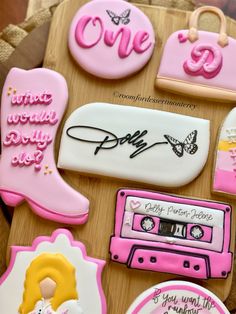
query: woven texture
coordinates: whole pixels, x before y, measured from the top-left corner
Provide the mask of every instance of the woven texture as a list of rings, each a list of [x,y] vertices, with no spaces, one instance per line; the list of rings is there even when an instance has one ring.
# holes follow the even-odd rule
[[[10,25],[4,29],[0,35],[0,62],[6,61],[11,54],[15,48],[27,34],[31,31],[36,27],[41,25],[45,22],[51,19],[53,13],[56,7],[62,0],[29,0],[29,4],[27,12],[27,19],[22,23],[16,26],[14,25]],[[130,2],[142,3],[184,10],[194,10],[194,4],[192,0],[131,0]],[[211,14],[206,14],[202,17],[204,28],[211,30],[211,29],[215,28],[216,19],[212,18]]]
[[[50,20],[54,11],[55,7],[49,7],[51,8],[41,9],[38,11],[31,17],[22,23],[18,25],[8,25],[0,34],[0,63],[4,63],[10,56],[13,52],[14,50],[25,37],[35,28],[41,25]]]

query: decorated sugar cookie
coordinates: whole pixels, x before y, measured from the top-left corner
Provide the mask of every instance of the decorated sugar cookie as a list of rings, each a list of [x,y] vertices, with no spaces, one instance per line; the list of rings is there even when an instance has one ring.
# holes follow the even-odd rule
[[[1,137],[0,182],[0,194],[5,203],[10,206],[16,206],[24,200],[26,200],[34,212],[44,218],[70,224],[78,224],[86,222],[88,215],[88,208],[89,204],[87,199],[63,181],[56,167],[54,157],[54,145],[56,133],[66,107],[68,96],[67,84],[63,77],[59,74],[53,71],[46,69],[36,69],[28,71],[14,68],[8,74],[3,90],[1,108]]]
[[[172,34],[168,39],[164,49],[156,80],[156,86],[161,89],[202,98],[214,99],[218,101],[236,101],[236,86],[234,78],[236,74],[236,65],[231,63],[236,47],[236,40],[228,36],[226,30],[226,20],[223,12],[218,8],[211,6],[205,7],[201,7],[192,13],[189,23],[189,30],[180,30]],[[199,17],[202,13],[208,11],[214,13],[220,18],[221,25],[219,34],[198,30],[198,21]],[[175,52],[173,57],[173,51]]]
[[[66,122],[63,130],[58,161],[59,168],[79,171],[86,173],[119,178],[165,186],[180,186],[188,183],[198,176],[204,166],[208,156],[209,142],[209,121],[202,119],[156,110],[103,103],[90,103],[79,108],[73,112]]]
[[[51,237],[38,237],[33,243],[32,247],[13,247],[10,264],[6,272],[0,279],[0,294],[1,314],[85,314],[87,313],[106,314],[106,303],[101,284],[101,275],[105,262],[101,260],[94,259],[87,256],[85,247],[81,242],[75,241],[69,231],[63,229],[59,229],[53,233]]]
[[[208,290],[198,285],[184,281],[171,281],[158,284],[148,289],[138,296],[125,314],[173,314],[177,313],[206,314],[228,314],[230,313],[218,297]]]
[[[146,15],[136,7],[126,1],[120,0],[94,0],[87,3],[79,9],[74,17],[70,27],[68,43],[70,51],[73,57],[84,70],[96,76],[108,79],[117,79],[128,76],[140,70],[149,60],[153,52],[155,40],[154,30],[151,23]]]
[[[236,197],[236,108],[234,108],[227,116],[220,131],[218,143],[217,142],[215,161],[213,172],[213,192],[222,194],[226,194]]]
[[[114,235],[111,239],[110,248],[111,260],[125,264],[130,268],[155,271],[180,275],[202,279],[217,278],[227,278],[232,268],[232,259],[233,255],[230,250],[231,234],[231,208],[229,204],[220,203],[204,200],[193,199],[158,193],[139,190],[132,190],[122,189],[118,191],[117,198],[115,220],[115,228]]]

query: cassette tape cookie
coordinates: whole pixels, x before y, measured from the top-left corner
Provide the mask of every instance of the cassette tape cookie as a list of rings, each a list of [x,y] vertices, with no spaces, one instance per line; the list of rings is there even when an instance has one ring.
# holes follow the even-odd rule
[[[118,191],[117,198],[114,236],[111,237],[110,246],[111,260],[118,262],[123,263],[132,268],[170,273],[202,279],[217,278],[227,278],[231,271],[233,254],[230,250],[231,234],[231,207],[227,204],[204,200],[191,199],[172,195],[136,190],[129,190],[123,189]]]

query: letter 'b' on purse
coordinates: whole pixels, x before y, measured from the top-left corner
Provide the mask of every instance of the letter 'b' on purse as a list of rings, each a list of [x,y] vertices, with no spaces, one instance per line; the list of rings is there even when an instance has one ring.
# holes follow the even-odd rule
[[[167,90],[173,92],[197,97],[222,101],[232,102],[236,101],[236,64],[235,60],[236,52],[236,40],[228,36],[226,32],[226,19],[222,11],[215,7],[205,6],[199,8],[193,12],[190,18],[188,30],[180,30],[174,33],[169,37],[165,46],[156,80],[156,86],[161,89]],[[219,33],[215,33],[206,31],[198,31],[198,25],[199,17],[204,12],[211,12],[215,14],[219,17],[221,24]]]

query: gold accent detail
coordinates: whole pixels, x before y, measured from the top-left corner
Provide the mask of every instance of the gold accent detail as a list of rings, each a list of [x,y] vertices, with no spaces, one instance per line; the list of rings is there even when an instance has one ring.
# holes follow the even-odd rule
[[[219,141],[218,148],[219,151],[229,151],[231,149],[236,149],[236,142],[229,143],[228,141],[221,141],[223,140]]]

